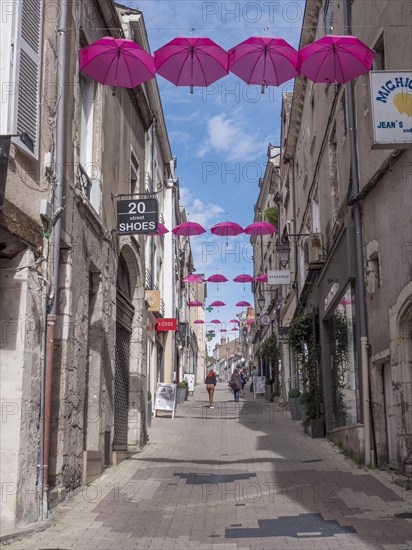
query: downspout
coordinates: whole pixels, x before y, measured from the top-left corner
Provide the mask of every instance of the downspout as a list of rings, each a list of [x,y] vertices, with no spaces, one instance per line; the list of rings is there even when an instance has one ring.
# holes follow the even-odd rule
[[[60,258],[61,216],[63,199],[65,128],[66,87],[65,82],[67,61],[66,57],[67,43],[67,25],[69,4],[62,3],[61,8],[58,32],[58,47],[57,60],[58,58],[57,84],[60,95],[57,108],[56,125],[56,142],[54,202],[53,248],[52,301],[51,308],[47,317],[46,350],[44,405],[44,433],[43,438],[44,442],[43,453],[43,501],[45,505],[42,510],[43,518],[47,518],[48,512],[48,483],[51,428],[52,380],[54,357],[55,334],[57,314]]]
[[[356,277],[356,296],[358,304],[360,340],[363,412],[365,465],[371,464],[371,437],[369,383],[369,362],[368,351],[369,347],[368,338],[366,310],[365,288],[363,264],[363,245],[360,204],[358,201],[353,207],[355,231]],[[349,137],[350,149],[350,164],[353,195],[357,196],[359,192],[359,174],[357,144],[357,138],[355,114],[355,107],[354,86],[352,81],[346,82],[346,101]],[[343,5],[344,25],[344,35],[352,35],[350,0],[345,0]]]
[[[294,284],[294,288],[296,296],[296,308],[298,307],[299,301],[298,268],[298,246],[297,239],[296,235],[298,235],[297,227],[296,212],[296,193],[295,170],[295,158],[294,156],[290,158],[291,168],[292,201],[293,217],[293,234],[296,236],[293,238],[294,246],[295,271]],[[299,388],[300,381],[299,372],[299,367],[297,362],[296,367],[296,387]]]

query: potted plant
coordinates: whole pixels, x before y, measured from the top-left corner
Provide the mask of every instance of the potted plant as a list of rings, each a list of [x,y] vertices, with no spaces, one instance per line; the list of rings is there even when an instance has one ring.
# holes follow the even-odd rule
[[[318,320],[316,311],[302,313],[294,318],[290,325],[288,336],[288,341],[290,348],[294,353],[300,370],[304,391],[299,404],[304,412],[303,425],[306,432],[311,427],[312,437],[324,437],[324,414],[323,399],[320,380],[320,348],[318,330]]]
[[[186,381],[182,381],[177,384],[176,402],[178,403],[182,403],[185,401],[186,393],[188,385]]]
[[[279,403],[280,396],[279,389],[277,389],[273,391],[271,395],[271,401],[275,403]]]
[[[267,378],[265,381],[265,400],[267,401],[271,401],[273,385],[273,381],[271,378]]]
[[[291,388],[288,393],[289,410],[290,410],[292,420],[295,421],[301,420],[302,416],[302,410],[299,398],[301,394],[300,390],[297,388]]]

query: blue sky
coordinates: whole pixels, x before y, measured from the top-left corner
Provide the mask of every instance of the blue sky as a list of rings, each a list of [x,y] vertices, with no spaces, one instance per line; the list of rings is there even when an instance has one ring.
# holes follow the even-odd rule
[[[207,305],[218,298],[228,305],[205,315],[207,321],[217,317],[225,323],[221,326],[230,329],[228,321],[242,310],[234,302],[245,299],[253,304],[250,286],[232,282],[233,277],[243,272],[253,274],[252,253],[249,236],[230,237],[226,247],[226,238],[212,236],[209,230],[216,222],[227,220],[235,221],[244,227],[254,220],[254,205],[258,196],[258,181],[265,171],[268,144],[279,145],[281,93],[293,90],[293,82],[286,83],[278,88],[268,88],[262,96],[259,86],[248,86],[234,75],[230,74],[206,89],[196,87],[192,95],[187,87],[177,87],[157,75],[172,150],[177,159],[177,170],[180,182],[182,204],[189,214],[189,220],[201,223],[208,231],[203,235],[190,238],[197,272],[210,275],[218,271],[228,278],[229,282],[219,285],[219,293],[215,284],[209,283]],[[143,12],[152,52],[178,35],[208,36],[227,50],[253,35],[281,36],[297,49],[301,30],[305,0],[249,1],[224,2],[179,0],[175,1],[144,0],[129,3]],[[229,333],[229,339],[233,339],[236,333]]]

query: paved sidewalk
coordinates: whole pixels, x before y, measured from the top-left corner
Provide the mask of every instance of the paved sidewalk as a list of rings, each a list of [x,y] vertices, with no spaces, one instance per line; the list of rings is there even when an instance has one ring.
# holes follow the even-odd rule
[[[149,443],[142,451],[118,466],[110,468],[96,481],[55,510],[48,529],[7,545],[11,549],[84,549],[117,550],[148,549],[152,550],[261,549],[380,549],[391,550],[412,548],[412,520],[407,518],[411,511],[411,492],[394,483],[390,474],[358,467],[346,459],[327,440],[311,438],[303,433],[300,422],[292,422],[278,405],[265,402],[261,396],[254,400],[248,390],[244,400],[235,404],[230,391],[224,383],[217,385],[215,409],[208,409],[206,390],[197,386],[194,396],[178,408],[173,420],[166,414],[153,419]]]

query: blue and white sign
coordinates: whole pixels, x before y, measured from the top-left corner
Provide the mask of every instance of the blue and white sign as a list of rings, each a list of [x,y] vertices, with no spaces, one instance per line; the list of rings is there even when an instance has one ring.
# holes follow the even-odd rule
[[[394,148],[412,148],[412,71],[370,71],[371,99],[373,126],[373,148],[377,149]]]

